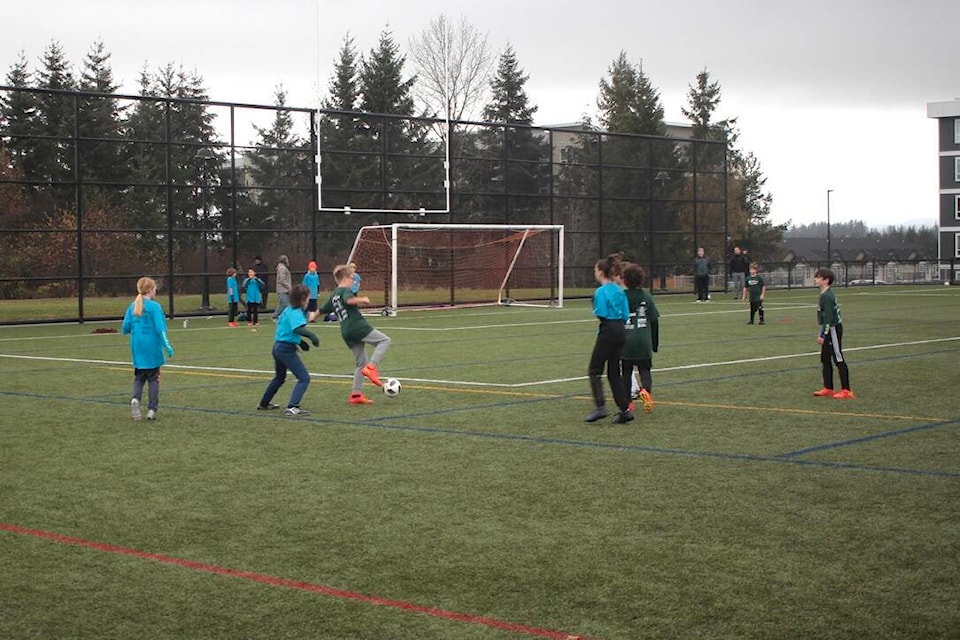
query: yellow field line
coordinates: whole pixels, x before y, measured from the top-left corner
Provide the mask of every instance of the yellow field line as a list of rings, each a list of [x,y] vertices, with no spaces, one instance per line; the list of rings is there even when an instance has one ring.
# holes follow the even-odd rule
[[[831,411],[776,407],[764,407],[711,403],[682,402],[657,400],[656,404],[662,406],[694,407],[713,409],[722,409],[738,411],[773,412],[779,413],[808,415],[842,416],[860,418],[887,419],[911,421],[934,422],[943,421],[947,418],[934,417],[879,414],[843,411]],[[406,387],[412,389],[448,392],[454,392],[460,394],[489,395],[531,398],[559,398],[566,397],[558,394],[523,392],[503,390],[460,388],[445,386],[423,385],[413,385],[407,384]],[[267,375],[232,374],[168,369],[167,372],[182,375],[234,379],[263,380],[270,379]],[[317,382],[345,385],[352,384],[352,380],[321,379]],[[591,400],[590,396],[573,396],[566,399]],[[129,368],[104,367],[114,371],[129,371]]]

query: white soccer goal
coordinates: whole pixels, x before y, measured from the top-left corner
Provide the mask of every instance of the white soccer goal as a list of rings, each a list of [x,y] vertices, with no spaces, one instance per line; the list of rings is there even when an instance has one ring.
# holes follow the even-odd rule
[[[362,290],[374,304],[380,304],[379,292],[383,292],[382,302],[384,315],[391,315],[401,307],[433,307],[486,304],[563,307],[564,225],[429,224],[396,223],[388,225],[365,226],[359,230],[348,261],[355,263],[362,278]]]

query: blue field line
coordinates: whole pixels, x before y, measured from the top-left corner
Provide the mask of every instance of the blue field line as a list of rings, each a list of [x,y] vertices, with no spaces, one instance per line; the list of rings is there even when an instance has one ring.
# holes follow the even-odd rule
[[[907,434],[922,431],[940,428],[941,427],[960,424],[960,420],[955,419],[926,424],[874,434],[857,438],[814,446],[777,455],[776,458],[790,458],[804,455],[815,452],[840,448]]]
[[[163,405],[164,412],[180,411],[212,415],[279,420],[291,425],[308,423],[315,425],[327,424],[331,425],[380,429],[390,431],[469,437],[478,439],[523,442],[533,444],[550,445],[626,452],[647,453],[740,462],[757,462],[860,471],[889,473],[905,475],[960,479],[960,472],[865,465],[860,464],[797,459],[793,457],[713,452],[567,439],[517,434],[470,431],[443,428],[390,424],[385,424],[386,420],[403,419],[407,416],[361,420],[338,420],[318,417],[288,417],[279,412],[271,413],[258,413],[254,416],[251,411],[239,411]],[[61,397],[19,392],[0,391],[0,396],[27,397],[37,399],[81,402],[126,407],[128,403],[94,399]]]
[[[711,382],[742,379],[743,373],[737,373],[707,377],[698,377],[680,381],[666,382],[657,381],[657,387],[672,387]],[[857,360],[857,364],[866,363],[872,363],[921,357],[932,355],[953,354],[957,350],[942,350],[930,352],[873,357]],[[751,377],[765,376],[786,373],[792,373],[816,369],[819,373],[822,365],[818,359],[815,364],[806,365],[749,373]],[[662,372],[661,375],[666,376],[670,372]],[[657,369],[653,368],[653,373],[657,374]]]

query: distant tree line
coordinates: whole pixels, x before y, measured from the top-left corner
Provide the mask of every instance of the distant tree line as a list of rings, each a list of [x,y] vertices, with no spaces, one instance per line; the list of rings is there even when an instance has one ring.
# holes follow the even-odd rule
[[[882,240],[884,244],[899,244],[905,246],[915,247],[924,251],[931,255],[936,255],[938,243],[938,230],[935,226],[889,225],[881,229],[869,227],[862,221],[851,221],[830,224],[830,233],[832,237],[839,238],[843,237],[859,239]],[[784,238],[827,238],[827,222],[815,222],[808,224],[791,226],[784,234]]]
[[[257,132],[245,151],[243,184],[217,138],[212,107],[201,74],[173,64],[140,71],[138,99],[119,98],[105,43],[96,40],[75,73],[57,41],[47,47],[35,72],[23,52],[6,73],[5,84],[20,91],[0,92],[0,229],[47,233],[0,234],[4,278],[50,273],[50,253],[69,266],[82,258],[86,275],[102,276],[163,270],[166,259],[183,269],[196,265],[198,250],[258,252],[287,229],[309,229],[313,214],[314,181],[313,144],[331,151],[321,159],[324,205],[400,209],[437,208],[442,196],[437,179],[447,138],[458,160],[452,183],[460,221],[543,223],[545,198],[561,193],[571,220],[595,215],[592,202],[602,193],[605,236],[594,242],[581,238],[583,257],[619,250],[638,260],[660,238],[656,262],[688,262],[696,244],[710,244],[713,255],[725,252],[731,242],[747,246],[761,259],[786,229],[769,221],[771,200],[758,159],[737,147],[736,119],[716,120],[721,89],[704,68],[690,86],[684,113],[698,139],[720,144],[656,144],[641,138],[606,138],[602,132],[663,137],[667,131],[659,93],[643,70],[622,51],[599,82],[597,126],[586,115],[557,172],[546,135],[531,127],[537,108],[524,89],[528,78],[511,46],[494,56],[481,33],[463,20],[455,24],[442,14],[409,42],[414,73],[407,72],[407,58],[388,30],[366,55],[359,54],[349,33],[343,40],[315,129],[303,111],[289,106],[282,84],[275,89],[273,120]],[[77,257],[75,171],[80,171],[83,228],[97,230]],[[365,218],[331,217],[325,224],[334,231],[366,222]],[[603,142],[603,159],[596,158],[597,141]],[[702,172],[699,184],[688,180],[694,172]],[[638,203],[653,203],[639,213]]]

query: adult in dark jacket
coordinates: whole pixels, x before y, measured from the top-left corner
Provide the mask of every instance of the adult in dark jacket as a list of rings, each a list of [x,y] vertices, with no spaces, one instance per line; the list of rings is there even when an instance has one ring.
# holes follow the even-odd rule
[[[695,290],[697,298],[697,302],[705,302],[709,301],[709,294],[710,260],[705,254],[705,250],[701,247],[697,251],[697,256],[694,261],[694,274]]]
[[[730,271],[733,282],[734,298],[740,300],[744,300],[743,291],[744,289],[746,276],[749,272],[749,260],[738,245],[733,248],[733,255],[730,261]]]

